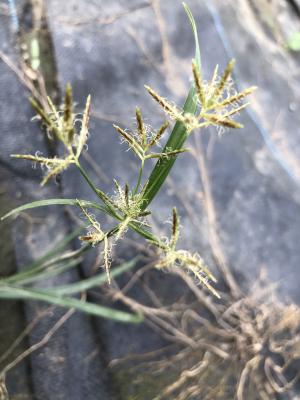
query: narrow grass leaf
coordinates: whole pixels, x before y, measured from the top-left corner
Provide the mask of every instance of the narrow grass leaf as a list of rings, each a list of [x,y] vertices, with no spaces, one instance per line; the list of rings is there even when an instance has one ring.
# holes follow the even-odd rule
[[[82,292],[103,284],[107,281],[107,273],[103,271],[103,273],[81,281],[75,283],[57,287],[47,290],[48,293],[52,293],[56,295],[68,295]],[[132,269],[138,262],[138,256],[130,261],[123,264],[118,267],[112,269],[110,273],[110,277],[114,278],[128,270]]]
[[[16,299],[37,300],[42,301],[62,307],[67,308],[72,308],[93,315],[109,319],[127,323],[138,323],[142,322],[143,318],[141,315],[128,313],[110,308],[87,302],[85,302],[75,298],[56,296],[52,294],[48,294],[45,290],[28,289],[6,286],[8,287],[1,287],[0,292],[0,298],[7,299]]]
[[[45,200],[40,200],[25,204],[10,211],[8,213],[1,217],[1,221],[9,217],[18,215],[22,212],[27,210],[36,208],[41,207],[53,205],[67,205],[78,206],[78,199],[49,199]],[[82,204],[86,207],[95,208],[100,210],[101,211],[105,212],[105,208],[100,205],[94,202],[82,200],[80,200],[81,204]]]
[[[57,276],[58,275],[78,265],[78,264],[83,260],[79,258],[72,260],[71,260],[62,264],[51,265],[50,267],[46,267],[46,269],[38,273],[35,272],[31,274],[31,276],[24,277],[20,279],[18,279],[17,283],[19,284],[26,285],[34,283],[38,281],[45,280],[51,277]]]
[[[72,240],[80,234],[84,228],[81,227],[76,229],[59,242],[56,246],[41,257],[29,264],[24,267],[23,270],[11,276],[2,279],[1,282],[13,283],[18,282],[28,277],[33,276],[43,270],[47,266],[53,265],[53,263],[58,263],[59,261],[66,260],[67,255],[63,255],[59,257],[55,257],[62,252]],[[78,257],[82,252],[83,248],[81,248],[79,252],[74,255],[74,251],[69,255],[72,257]]]

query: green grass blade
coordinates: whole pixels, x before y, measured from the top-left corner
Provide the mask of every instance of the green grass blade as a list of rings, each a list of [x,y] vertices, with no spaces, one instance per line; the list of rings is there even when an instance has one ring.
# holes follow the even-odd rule
[[[45,200],[40,200],[25,204],[12,210],[0,218],[3,220],[9,217],[18,215],[19,214],[23,211],[40,207],[48,206],[53,205],[67,205],[78,206],[78,200],[76,199],[49,199]],[[105,212],[105,208],[98,204],[94,202],[82,200],[80,200],[80,201],[84,207],[87,207],[99,209],[101,211]]]
[[[43,256],[29,265],[25,266],[23,270],[13,275],[6,278],[1,279],[1,282],[10,283],[18,283],[23,281],[28,278],[34,277],[46,268],[51,266],[51,265],[60,263],[64,261],[78,257],[85,251],[90,247],[88,245],[77,250],[59,255],[67,246],[70,242],[81,233],[83,229],[81,227],[75,230],[64,239],[57,245]]]
[[[144,195],[145,201],[142,208],[146,209],[160,189],[168,175],[176,160],[177,156],[176,155],[166,159],[159,159],[151,173],[144,190]],[[176,151],[181,149],[187,138],[188,134],[185,125],[177,121],[162,152],[172,151]],[[184,2],[183,5],[190,21],[193,31],[195,43],[195,58],[196,64],[201,72],[201,64],[200,49],[197,31],[196,23],[191,11],[187,5]],[[195,114],[197,109],[197,105],[194,99],[195,97],[195,90],[193,85],[186,99],[183,109],[185,113]]]
[[[183,6],[188,17],[191,25],[194,36],[195,46],[195,58],[196,64],[199,70],[200,72],[201,70],[201,55],[199,41],[198,37],[197,26],[195,20],[191,11],[187,4],[184,2],[183,1]]]
[[[101,274],[75,283],[57,287],[53,289],[47,289],[47,293],[52,293],[55,295],[60,295],[60,296],[73,294],[81,292],[86,291],[96,286],[101,285],[107,281],[107,276],[106,272],[101,273]],[[112,278],[114,278],[135,266],[139,258],[138,256],[130,261],[121,265],[121,266],[112,269],[110,274]]]
[[[32,283],[50,278],[60,274],[78,265],[78,264],[83,260],[79,258],[72,260],[71,260],[62,264],[54,265],[53,265],[49,267],[47,266],[45,270],[43,270],[40,272],[35,272],[31,274],[27,274],[27,276],[20,277],[19,276],[17,280],[11,281],[8,283],[16,283],[19,285],[27,285]]]
[[[56,296],[52,294],[48,294],[45,290],[28,289],[8,286],[4,287],[0,287],[0,298],[5,299],[11,299],[36,300],[46,302],[58,306],[66,308],[72,308],[92,315],[127,323],[140,323],[143,319],[141,315],[128,313],[91,303],[82,301],[75,298]]]

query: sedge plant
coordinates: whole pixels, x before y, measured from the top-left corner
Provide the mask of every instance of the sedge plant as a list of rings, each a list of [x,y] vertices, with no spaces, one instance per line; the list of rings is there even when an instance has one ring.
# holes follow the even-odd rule
[[[79,236],[83,246],[67,259],[64,255],[54,262],[51,257],[46,257],[46,266],[44,261],[35,264],[28,269],[13,276],[0,281],[0,298],[36,299],[67,307],[72,307],[104,317],[130,322],[137,322],[141,317],[91,304],[84,303],[70,296],[104,282],[104,273],[77,283],[50,289],[29,289],[27,285],[50,274],[53,264],[56,273],[78,264],[83,253],[94,246],[103,246],[103,264],[106,270],[107,280],[132,267],[135,263],[127,264],[111,271],[111,246],[119,243],[129,229],[135,232],[158,249],[159,259],[156,265],[157,269],[181,268],[187,270],[208,290],[215,296],[220,296],[213,286],[216,279],[206,266],[199,254],[193,254],[186,250],[177,248],[180,220],[175,207],[172,212],[172,228],[169,240],[161,238],[153,233],[147,217],[151,212],[150,206],[153,199],[157,196],[177,158],[187,150],[184,145],[189,136],[209,126],[215,126],[220,130],[228,128],[238,129],[243,127],[233,118],[248,105],[241,102],[256,89],[252,87],[237,93],[232,80],[234,61],[229,62],[223,73],[219,74],[217,66],[210,79],[204,80],[201,68],[200,51],[195,21],[189,8],[183,4],[188,16],[194,33],[196,51],[192,66],[193,82],[183,107],[179,107],[164,98],[149,86],[144,86],[166,115],[166,120],[155,130],[150,129],[144,122],[141,110],[137,107],[135,111],[136,128],[130,131],[114,124],[116,132],[135,155],[140,165],[134,186],[130,187],[128,183],[122,184],[115,180],[111,183],[114,188],[114,195],[107,194],[93,182],[81,163],[81,156],[87,144],[89,133],[89,121],[92,97],[88,96],[83,114],[79,117],[74,111],[71,85],[66,86],[63,105],[58,109],[48,97],[49,113],[31,98],[31,104],[53,139],[60,142],[64,148],[64,156],[50,158],[37,154],[13,154],[14,158],[28,160],[45,167],[46,173],[40,185],[46,185],[50,180],[70,167],[77,168],[83,179],[97,197],[98,201],[90,201],[86,199],[50,199],[37,201],[23,205],[7,213],[2,219],[16,215],[25,210],[52,205],[70,205],[76,207],[86,221],[87,231]],[[115,222],[108,230],[103,230],[98,216],[93,215],[92,211],[112,217]],[[156,163],[149,176],[145,177],[145,164],[156,158]],[[159,146],[161,140],[164,136],[168,136],[164,148]]]

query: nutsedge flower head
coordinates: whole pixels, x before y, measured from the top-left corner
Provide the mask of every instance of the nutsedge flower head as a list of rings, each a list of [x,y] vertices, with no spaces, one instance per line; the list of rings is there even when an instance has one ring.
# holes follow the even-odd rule
[[[43,156],[31,155],[14,154],[10,157],[28,160],[32,161],[46,167],[48,171],[41,183],[42,186],[46,184],[49,180],[51,178],[57,175],[67,168],[72,164],[76,164],[86,144],[88,137],[88,127],[90,111],[91,97],[88,96],[84,112],[80,119],[74,114],[73,107],[72,87],[68,84],[66,88],[63,109],[62,111],[57,109],[49,97],[47,97],[49,109],[52,111],[49,113],[39,106],[37,102],[33,99],[30,99],[30,103],[45,125],[49,134],[52,133],[55,139],[63,143],[65,150],[65,155],[61,157],[48,158]],[[76,125],[79,119],[81,126],[79,132],[77,132]]]
[[[130,132],[123,129],[116,125],[113,125],[116,130],[121,136],[123,140],[129,145],[129,147],[140,159],[143,162],[148,159],[153,158],[167,158],[178,154],[187,151],[187,149],[182,149],[174,151],[156,152],[151,151],[154,146],[158,146],[161,138],[167,130],[169,126],[169,122],[165,121],[160,127],[159,129],[153,132],[149,128],[144,122],[142,116],[141,110],[137,106],[136,111],[136,131]]]
[[[93,215],[89,213],[80,200],[77,200],[77,204],[81,210],[85,218],[89,222],[88,230],[87,234],[79,237],[80,240],[93,246],[100,244],[102,242],[104,242],[104,247],[103,252],[104,262],[109,284],[111,281],[110,275],[111,255],[111,248],[109,244],[108,237],[106,233],[102,231],[100,223],[96,219]]]
[[[145,217],[151,213],[147,210],[143,210],[143,203],[144,201],[143,192],[137,193],[134,191],[129,190],[128,184],[126,182],[124,189],[120,186],[120,184],[115,180],[116,191],[115,195],[111,200],[116,210],[120,211],[123,215],[123,218],[119,226],[118,232],[115,239],[118,239],[124,234],[128,227],[131,222],[140,223],[138,224],[146,225]]]
[[[204,81],[197,65],[194,61],[192,67],[195,91],[196,92],[195,99],[199,107],[199,111],[196,115],[187,113],[172,104],[158,94],[148,86],[145,87],[149,93],[158,103],[169,117],[174,120],[183,123],[186,127],[188,134],[197,128],[206,127],[210,125],[227,128],[241,128],[244,126],[231,118],[233,115],[237,114],[250,103],[242,104],[240,102],[254,91],[257,87],[251,87],[240,92],[235,91],[231,77],[235,61],[231,59],[220,78],[218,75],[218,65],[215,69],[212,78],[208,83]]]
[[[209,282],[209,280],[216,282],[216,279],[208,269],[199,254],[195,253],[193,254],[185,250],[180,250],[176,249],[177,244],[179,237],[179,232],[180,220],[175,207],[174,207],[173,212],[171,238],[163,243],[158,245],[157,243],[153,242],[153,244],[159,247],[161,258],[156,267],[160,269],[167,268],[175,268],[173,267],[183,268],[194,275],[200,283],[206,287],[209,291],[217,297],[220,298],[218,293]]]

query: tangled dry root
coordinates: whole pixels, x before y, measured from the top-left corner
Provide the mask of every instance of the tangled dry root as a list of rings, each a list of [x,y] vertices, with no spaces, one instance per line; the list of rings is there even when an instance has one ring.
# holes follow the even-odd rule
[[[226,293],[222,293],[222,301],[215,300],[203,293],[203,289],[199,288],[191,277],[183,271],[177,269],[176,274],[185,282],[197,298],[196,303],[176,303],[167,307],[153,307],[145,306],[128,297],[121,291],[111,289],[115,298],[121,300],[133,309],[144,313],[149,324],[157,331],[175,345],[172,351],[168,348],[152,354],[149,361],[149,354],[132,368],[132,376],[140,376],[133,371],[143,368],[146,373],[158,378],[157,392],[150,398],[154,400],[174,399],[179,400],[197,399],[206,400],[227,400],[231,399],[244,400],[296,399],[294,389],[299,382],[300,340],[300,308],[294,304],[286,305],[277,298],[275,285],[269,285],[263,277],[249,290],[249,294],[242,295],[238,298]],[[112,365],[119,365],[122,360],[115,360]],[[159,387],[160,380],[165,383],[163,387]]]

